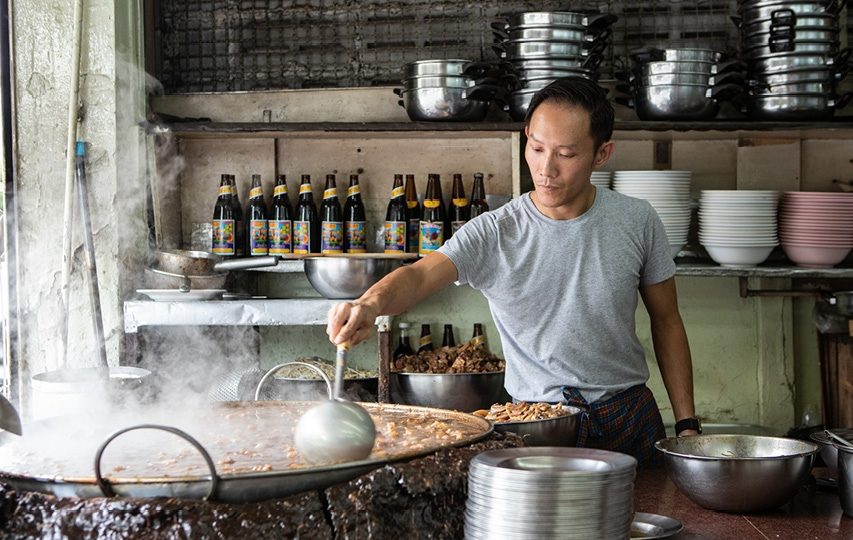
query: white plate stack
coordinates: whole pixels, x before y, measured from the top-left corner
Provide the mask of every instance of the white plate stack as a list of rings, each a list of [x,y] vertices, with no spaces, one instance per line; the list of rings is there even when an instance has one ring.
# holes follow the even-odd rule
[[[779,244],[777,232],[777,215],[779,192],[768,190],[703,190],[701,194],[699,216],[699,240],[713,260],[722,266],[739,268],[755,266],[765,261],[775,247]]]
[[[633,490],[637,461],[632,457],[624,454],[596,449],[561,447],[531,447],[490,451],[479,454],[470,462],[468,495],[465,514],[465,538],[473,540],[528,539],[552,539],[629,538],[633,516]]]
[[[610,189],[610,187],[612,176],[612,172],[608,171],[593,171],[591,177],[591,181],[592,185],[596,187],[600,187],[606,189]]]
[[[818,268],[829,268],[843,261],[853,248],[853,193],[827,192],[785,192],[780,215],[779,233],[786,256],[792,261],[800,266]]]
[[[647,200],[655,209],[663,222],[671,249],[671,254],[674,258],[687,242],[690,220],[690,210],[689,205],[690,199],[691,171],[618,171],[614,173],[613,190],[629,196]]]

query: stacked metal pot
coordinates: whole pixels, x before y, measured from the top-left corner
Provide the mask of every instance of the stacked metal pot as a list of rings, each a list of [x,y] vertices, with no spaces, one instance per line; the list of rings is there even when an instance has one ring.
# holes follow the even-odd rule
[[[618,18],[608,14],[591,15],[573,12],[526,12],[512,15],[505,19],[492,24],[495,37],[494,51],[502,59],[509,76],[509,93],[506,99],[506,109],[515,120],[522,120],[525,116],[531,99],[535,93],[557,79],[572,76],[578,76],[597,79],[597,71],[611,34],[611,26]]]
[[[738,16],[733,19],[740,29],[741,39],[741,58],[747,63],[750,88],[749,97],[746,102],[746,112],[755,117],[773,120],[815,120],[831,117],[837,109],[843,108],[851,97],[837,95],[836,84],[847,74],[850,49],[839,51],[839,12],[844,6],[847,0],[739,0]]]
[[[492,99],[500,88],[495,84],[497,80],[491,77],[494,66],[491,64],[462,59],[431,59],[405,64],[404,88],[393,90],[401,98],[398,102],[405,110],[412,121],[482,121],[487,113]]]
[[[616,73],[617,77],[630,84],[617,85],[617,90],[630,94],[630,98],[616,96],[615,101],[634,108],[639,118],[643,120],[690,121],[711,120],[717,115],[721,101],[733,98],[742,94],[744,90],[743,66],[735,61],[724,61],[723,56],[720,52],[708,49],[690,48],[658,49],[654,47],[632,51],[630,56],[633,63],[632,69]]]

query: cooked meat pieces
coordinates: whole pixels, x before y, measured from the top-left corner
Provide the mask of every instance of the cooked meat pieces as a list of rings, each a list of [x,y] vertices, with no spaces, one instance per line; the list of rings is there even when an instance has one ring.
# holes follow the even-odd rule
[[[467,343],[457,347],[444,347],[431,351],[423,351],[416,354],[401,357],[391,362],[391,371],[410,373],[433,373],[437,374],[452,373],[476,373],[504,371],[505,362],[491,353],[484,346]]]
[[[493,421],[497,423],[519,422],[550,419],[569,414],[560,404],[551,404],[544,402],[534,403],[522,402],[514,403],[508,402],[504,404],[493,404],[489,410],[477,410],[473,414]]]

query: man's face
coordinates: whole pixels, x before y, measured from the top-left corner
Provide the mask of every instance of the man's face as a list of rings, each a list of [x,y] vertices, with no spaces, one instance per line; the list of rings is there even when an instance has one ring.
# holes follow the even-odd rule
[[[609,157],[613,142],[606,142],[597,149],[590,132],[590,115],[583,108],[551,101],[545,101],[537,107],[525,131],[528,139],[524,154],[534,182],[537,203],[547,209],[556,209],[571,204],[590,183],[591,172],[595,168],[604,164]]]

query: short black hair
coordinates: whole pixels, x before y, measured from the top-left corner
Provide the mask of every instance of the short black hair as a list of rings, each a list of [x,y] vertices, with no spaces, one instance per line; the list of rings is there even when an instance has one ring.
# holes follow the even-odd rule
[[[534,110],[544,102],[551,100],[558,103],[580,107],[588,112],[590,116],[590,133],[594,140],[597,148],[611,139],[614,126],[614,110],[607,97],[605,92],[596,82],[586,78],[577,76],[573,76],[556,80],[535,94],[531,100],[525,118],[525,126],[529,126]]]

